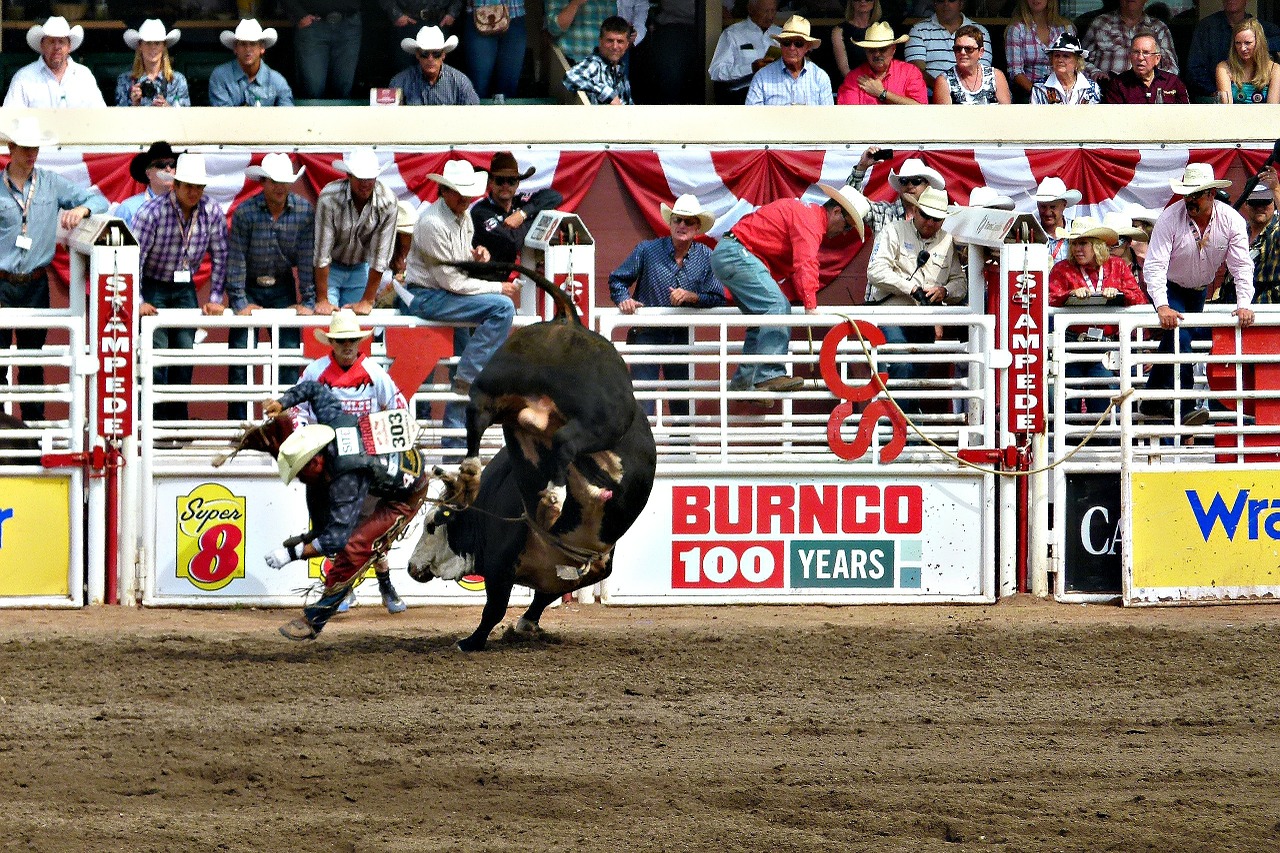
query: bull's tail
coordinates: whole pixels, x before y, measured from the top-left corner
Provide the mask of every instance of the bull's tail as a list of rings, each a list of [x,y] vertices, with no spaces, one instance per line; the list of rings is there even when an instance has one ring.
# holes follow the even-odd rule
[[[550,296],[556,305],[556,319],[572,320],[581,324],[581,319],[575,303],[565,291],[536,271],[518,264],[501,262],[455,261],[442,261],[470,275],[488,274],[499,273],[509,274],[516,272],[530,279],[540,289]]]

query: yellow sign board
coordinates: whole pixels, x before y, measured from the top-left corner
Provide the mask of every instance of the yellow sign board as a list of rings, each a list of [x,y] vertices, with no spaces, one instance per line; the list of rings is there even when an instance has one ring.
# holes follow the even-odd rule
[[[70,482],[67,478],[0,477],[0,596],[66,596],[70,594],[68,580],[70,565]]]
[[[1165,471],[1132,474],[1132,588],[1231,588],[1247,595],[1243,588],[1280,586],[1280,470],[1231,470],[1215,471]]]
[[[245,577],[245,558],[244,549],[246,514],[246,500],[218,483],[205,483],[195,488],[187,495],[178,497],[176,515],[176,569],[178,578],[184,578],[199,589],[210,591],[221,589],[236,579]]]

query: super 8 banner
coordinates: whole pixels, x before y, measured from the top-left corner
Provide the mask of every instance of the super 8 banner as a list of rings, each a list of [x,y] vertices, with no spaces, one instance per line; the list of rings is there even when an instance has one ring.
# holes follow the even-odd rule
[[[606,162],[613,168],[654,235],[667,233],[658,206],[690,192],[718,216],[707,241],[714,242],[745,214],[777,198],[802,197],[815,203],[827,200],[816,184],[843,185],[866,146],[852,144],[832,147],[753,148],[667,145],[641,148],[597,145],[572,147],[528,146],[513,151],[522,169],[532,165],[538,171],[521,186],[528,191],[553,186],[566,198],[561,208],[573,212],[591,190]],[[1037,148],[992,145],[966,148],[897,149],[892,160],[874,165],[864,191],[872,200],[889,201],[896,197],[887,177],[909,157],[918,157],[945,177],[951,202],[965,205],[973,188],[988,185],[1013,199],[1021,211],[1036,209],[1029,192],[1046,176],[1058,176],[1084,197],[1066,216],[1100,215],[1132,204],[1161,208],[1171,199],[1170,179],[1179,178],[1187,162],[1209,162],[1218,177],[1255,174],[1270,152],[1266,149],[1161,147]],[[42,151],[38,163],[82,184],[93,184],[114,204],[143,190],[127,173],[133,151],[57,148]],[[424,149],[378,151],[387,168],[381,177],[401,199],[420,204],[436,199],[438,185],[428,178],[452,158],[464,158],[479,168],[487,168],[493,149]],[[207,191],[230,214],[240,202],[259,191],[260,184],[244,175],[268,151],[225,146],[205,152],[211,182]],[[289,153],[307,170],[296,187],[299,193],[313,198],[324,185],[343,176],[332,165],[342,151],[301,149]],[[825,250],[823,280],[833,280],[863,246],[853,233]],[[65,283],[67,266],[65,248],[54,265]]]

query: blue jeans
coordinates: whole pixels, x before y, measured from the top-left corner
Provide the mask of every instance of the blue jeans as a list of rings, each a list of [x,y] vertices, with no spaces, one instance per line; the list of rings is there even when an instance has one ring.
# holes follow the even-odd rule
[[[1083,378],[1104,379],[1111,378],[1116,375],[1101,363],[1101,353],[1097,355],[1084,362],[1073,361],[1066,364],[1065,375],[1070,378]],[[1100,397],[1089,397],[1085,398],[1068,398],[1067,402],[1068,412],[1073,414],[1079,412],[1083,401],[1085,411],[1089,414],[1096,416],[1104,412],[1109,404],[1109,399]]]
[[[158,309],[181,308],[191,309],[200,307],[193,284],[183,284],[142,277],[142,300]],[[193,349],[196,329],[192,328],[157,328],[153,334],[153,346],[158,349]],[[194,367],[174,365],[154,368],[153,373],[153,384],[158,387],[165,385],[191,385]],[[187,402],[170,401],[156,404],[154,412],[157,420],[188,420]]]
[[[369,263],[348,265],[331,262],[327,294],[328,301],[336,308],[356,303],[362,299],[368,283]]]
[[[935,342],[934,326],[881,326],[887,344],[931,344]],[[885,370],[891,381],[918,380],[926,378],[928,374],[928,365],[911,361],[904,361],[885,365]],[[906,393],[914,393],[917,389],[893,388],[892,392],[903,412],[907,414],[922,414],[921,400],[906,397]]]
[[[712,252],[711,263],[713,271],[719,280],[732,294],[740,311],[750,315],[790,315],[791,305],[763,263],[744,249],[736,239],[726,234]],[[778,326],[749,328],[745,333],[743,351],[744,355],[783,355],[788,352],[790,343],[790,328]],[[786,373],[783,363],[752,363],[740,365],[732,381],[735,386],[750,387]]]
[[[511,300],[501,293],[486,293],[471,295],[460,295],[442,289],[413,287],[414,301],[403,312],[421,319],[442,322],[475,324],[476,326],[459,357],[454,382],[473,383],[498,349],[507,339],[515,313],[515,306]],[[457,429],[465,426],[466,402],[455,401],[446,405],[442,428]],[[446,439],[444,446],[451,447],[461,446],[457,438]],[[455,343],[460,338],[455,334]]]
[[[634,327],[628,335],[628,343],[645,346],[669,346],[688,347],[690,330],[685,328],[663,327]],[[661,376],[670,382],[687,382],[690,375],[689,365],[685,363],[638,363],[631,366],[632,380],[656,382]],[[690,409],[689,400],[669,400],[668,405],[672,416],[688,416]],[[655,400],[644,399],[641,404],[646,415],[653,416],[656,410]]]
[[[523,67],[527,42],[525,16],[512,17],[507,32],[493,36],[483,36],[478,33],[474,24],[474,15],[464,12],[462,46],[466,55],[467,74],[481,99],[488,98],[495,94],[502,94],[507,97],[515,96]]]
[[[277,273],[277,284],[268,287],[246,282],[245,289],[248,301],[265,309],[277,309],[288,308],[296,303],[293,275],[289,272],[286,279],[285,270]],[[247,349],[251,331],[257,339],[257,329],[235,328],[228,331],[229,349]],[[296,328],[285,328],[280,330],[279,344],[282,349],[298,349],[301,341],[301,330]],[[246,385],[248,376],[248,367],[241,365],[228,366],[228,384]],[[295,366],[280,366],[279,379],[282,385],[294,385],[300,374],[300,369]],[[228,402],[228,418],[232,420],[242,420],[248,417],[248,406],[242,402]]]
[[[1172,282],[1167,283],[1168,306],[1181,314],[1199,313],[1203,310],[1207,290],[1185,288]],[[1184,355],[1190,352],[1193,332],[1181,323],[1176,329],[1163,330],[1157,353],[1170,354],[1174,352],[1175,334],[1179,341],[1179,352]],[[1147,389],[1171,390],[1173,385],[1173,364],[1158,364],[1151,367],[1146,385]],[[1190,361],[1178,365],[1182,391],[1190,391],[1194,386],[1194,366]],[[1192,401],[1183,401],[1190,406]]]
[[[17,284],[10,282],[0,282],[0,307],[19,308],[50,308],[50,291],[46,273],[29,283]],[[45,345],[48,330],[41,328],[0,329],[0,349],[8,349],[11,343],[15,341],[18,349],[41,350]],[[16,369],[18,386],[39,386],[45,384],[44,369],[40,366],[21,366]],[[45,416],[44,402],[23,402],[18,406],[21,419],[26,422],[43,421]],[[7,371],[0,367],[0,385],[7,384]]]
[[[321,17],[305,28],[295,28],[296,83],[299,97],[313,99],[327,97],[345,99],[350,98],[359,57],[362,27],[360,13],[345,17],[337,23],[329,23]]]

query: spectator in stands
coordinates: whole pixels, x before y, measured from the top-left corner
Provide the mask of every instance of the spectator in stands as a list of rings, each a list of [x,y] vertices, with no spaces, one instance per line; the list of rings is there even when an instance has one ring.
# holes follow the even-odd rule
[[[478,94],[466,75],[444,62],[445,55],[457,47],[458,41],[456,35],[445,39],[442,31],[437,27],[423,27],[414,39],[404,39],[401,43],[402,51],[417,56],[417,67],[406,68],[391,79],[389,87],[401,90],[404,105],[475,105],[479,103]]]
[[[1239,104],[1280,103],[1280,65],[1272,60],[1266,38],[1258,19],[1252,18],[1242,22],[1235,27],[1232,38],[1232,48],[1226,61],[1218,63],[1216,75],[1219,102],[1225,104]]]
[[[0,136],[7,142],[9,161],[3,173],[4,192],[0,192],[0,307],[46,309],[50,307],[49,265],[53,260],[57,231],[74,229],[86,216],[107,211],[107,201],[97,190],[78,187],[56,172],[35,167],[40,148],[57,144],[53,135],[41,131],[36,119],[28,117],[15,120]],[[48,330],[41,328],[0,329],[0,348],[7,349],[15,340],[18,349],[39,351],[44,345]],[[17,367],[17,381],[23,385],[44,385],[42,366]],[[22,402],[20,411],[22,419],[28,423],[44,419],[44,403]],[[6,371],[0,370],[0,383],[6,382]]]
[[[989,67],[992,63],[990,37],[987,30],[964,15],[964,0],[935,0],[934,13],[931,17],[914,25],[910,31],[903,59],[914,64],[923,72],[927,88],[932,88],[934,80],[954,64],[954,36],[961,26],[976,26],[982,32],[984,48],[980,61]]]
[[[648,36],[643,53],[648,73],[646,79],[653,93],[643,103],[688,104],[704,104],[703,80],[700,65],[702,55],[704,34],[696,28],[696,8],[699,4],[698,0],[654,0]]]
[[[819,66],[807,59],[805,55],[822,42],[810,35],[810,22],[802,16],[792,15],[783,25],[780,32],[772,37],[781,49],[781,60],[765,66],[754,75],[745,101],[746,105],[830,105],[834,103],[830,78]]]
[[[1147,31],[1139,30],[1133,38],[1131,53],[1131,68],[1115,76],[1106,84],[1105,103],[1116,104],[1188,104],[1189,100],[1186,88],[1178,77],[1159,68],[1160,58],[1160,47],[1154,35]]]
[[[1002,71],[981,63],[979,59],[984,49],[984,33],[977,26],[965,25],[956,31],[954,48],[955,64],[934,80],[934,104],[986,105],[1011,103],[1011,95],[1006,77]]]
[[[774,38],[782,29],[774,23],[778,5],[777,0],[750,0],[747,7],[748,18],[725,28],[720,35],[709,69],[710,78],[723,86],[724,91],[717,100],[720,104],[744,104],[752,76],[762,67],[772,61],[767,55]]]
[[[493,262],[518,263],[526,236],[534,221],[541,212],[558,207],[564,200],[561,193],[549,187],[531,192],[521,192],[518,185],[537,171],[532,166],[521,173],[515,157],[509,152],[497,152],[492,157],[488,174],[487,195],[470,208],[474,232],[473,245],[486,247]]]
[[[888,184],[898,192],[898,198],[892,202],[875,201],[870,203],[865,222],[878,234],[891,222],[904,219],[914,207],[917,198],[928,187],[945,191],[945,180],[939,172],[926,166],[920,158],[906,158],[897,172],[890,170]],[[877,146],[869,146],[864,152],[847,179],[845,184],[862,189],[868,172],[875,160],[875,155],[882,150]]]
[[[311,203],[290,190],[306,169],[302,166],[294,173],[289,155],[277,152],[265,155],[260,165],[247,167],[246,178],[261,180],[262,192],[243,201],[233,213],[229,236],[226,287],[228,305],[235,314],[248,315],[259,309],[292,309],[301,316],[313,315],[316,302],[313,263],[315,217]],[[295,350],[300,344],[300,330],[286,327],[280,331],[279,346]],[[250,330],[236,327],[228,332],[230,349],[247,348]],[[229,368],[229,383],[239,385],[246,384],[247,367],[234,365]],[[297,380],[299,371],[294,366],[281,366],[279,373],[281,383],[291,385]],[[228,403],[229,419],[244,419],[247,413],[245,403]]]
[[[741,313],[753,315],[790,315],[792,299],[800,299],[807,313],[817,312],[817,294],[820,287],[818,254],[823,240],[855,230],[860,238],[865,235],[864,218],[870,213],[866,197],[848,185],[838,190],[819,184],[830,200],[822,205],[810,204],[794,198],[777,199],[738,220],[719,242],[711,254],[712,269],[719,281],[731,292]],[[795,391],[804,386],[801,378],[787,375],[784,363],[741,363],[728,385],[730,391]],[[743,355],[785,356],[790,348],[790,328],[783,326],[750,327],[744,335]]]
[[[1047,50],[1053,70],[1047,78],[1033,88],[1030,104],[1096,104],[1101,102],[1101,95],[1098,85],[1089,79],[1083,72],[1089,53],[1082,47],[1078,38],[1073,33],[1063,33]]]
[[[1099,296],[1106,300],[1122,300],[1124,305],[1141,305],[1147,302],[1127,262],[1112,253],[1111,247],[1119,244],[1119,233],[1088,216],[1082,216],[1072,221],[1070,229],[1058,229],[1055,236],[1070,241],[1069,257],[1054,264],[1049,275],[1049,305],[1056,307],[1070,306],[1073,301]],[[1097,356],[1084,360],[1070,360],[1066,365],[1066,377],[1108,378],[1114,375]],[[1116,340],[1117,326],[1088,327],[1073,326],[1068,328],[1068,340],[1096,344]],[[1084,411],[1097,415],[1106,410],[1109,401],[1102,397],[1083,397]],[[1067,400],[1068,412],[1080,412],[1082,400],[1078,398]]]
[[[1114,11],[1098,15],[1089,26],[1082,40],[1082,46],[1088,50],[1084,57],[1089,60],[1085,68],[1086,76],[1097,82],[1104,82],[1130,68],[1130,52],[1133,38],[1138,30],[1148,30],[1155,36],[1161,51],[1160,67],[1176,76],[1179,72],[1174,43],[1168,26],[1158,19],[1144,13],[1145,0],[1119,0],[1119,7]]]
[[[480,0],[468,0],[463,25],[466,63],[468,74],[480,97],[487,99],[499,94],[504,98],[514,97],[517,93],[527,47],[526,9],[523,0],[507,0],[502,5],[508,16],[506,28],[499,32],[481,32],[477,24],[477,10],[485,7],[494,8],[494,4]]]
[[[1057,177],[1051,176],[1043,179],[1035,191],[1033,197],[1036,203],[1039,220],[1046,237],[1051,262],[1055,263],[1066,259],[1069,247],[1067,239],[1057,237],[1057,230],[1066,227],[1065,210],[1068,206],[1074,206],[1080,202],[1082,195],[1079,191],[1067,189],[1064,181]]]
[[[1203,308],[1207,288],[1212,285],[1224,260],[1237,285],[1235,317],[1242,328],[1252,325],[1255,316],[1249,306],[1253,297],[1254,263],[1249,252],[1248,230],[1244,218],[1229,205],[1215,199],[1214,189],[1230,187],[1229,180],[1215,179],[1211,165],[1193,162],[1186,166],[1182,178],[1169,181],[1174,193],[1183,197],[1183,203],[1173,203],[1162,212],[1153,229],[1144,267],[1147,289],[1164,330],[1158,352],[1171,355],[1176,337],[1180,340],[1179,353],[1190,353],[1191,331],[1178,326],[1186,313],[1199,313]],[[1153,364],[1146,386],[1149,391],[1168,391],[1174,388],[1173,364]],[[1143,400],[1138,409],[1147,418],[1172,421],[1174,413],[1172,400]],[[1195,408],[1195,399],[1180,399],[1181,422],[1189,426],[1206,422],[1208,410]],[[1181,391],[1190,392],[1193,387],[1193,363],[1187,360],[1179,365]]]
[[[1020,102],[1027,102],[1034,84],[1046,79],[1052,70],[1046,48],[1065,32],[1075,33],[1074,27],[1068,19],[1060,14],[1058,0],[1018,0],[1004,35],[1006,64],[1009,81]]]
[[[1251,255],[1254,261],[1254,304],[1280,304],[1280,217],[1276,213],[1274,199],[1277,186],[1277,177],[1274,167],[1267,167],[1262,173],[1258,184],[1246,199],[1244,211]],[[1236,290],[1234,280],[1228,272],[1217,294],[1211,301],[1236,303]]]
[[[348,152],[343,159],[332,163],[335,169],[348,176],[325,185],[317,200],[315,226],[314,277],[317,294],[316,313],[328,315],[338,307],[351,307],[359,315],[369,314],[392,255],[397,215],[396,197],[390,188],[377,178],[386,168],[372,149],[360,148]]]
[[[235,31],[223,30],[220,35],[221,44],[235,53],[235,60],[218,66],[210,74],[208,83],[210,106],[293,106],[292,90],[282,75],[269,67],[262,58],[266,50],[277,42],[277,34],[274,28],[263,29],[255,18],[239,21]]]
[[[616,0],[568,0],[562,5],[558,2],[547,3],[546,13],[546,28],[554,43],[561,49],[570,65],[576,64],[591,55],[598,42],[600,28],[605,19],[616,15],[617,8]]]
[[[1192,37],[1185,71],[1186,83],[1191,94],[1198,99],[1217,101],[1216,69],[1219,63],[1227,60],[1231,49],[1235,27],[1243,21],[1254,16],[1245,11],[1246,0],[1222,0],[1221,9],[1202,18],[1196,26]],[[1269,21],[1260,21],[1267,44],[1280,46],[1280,27]]]
[[[405,277],[413,301],[401,311],[424,320],[475,325],[474,331],[459,326],[454,333],[458,360],[453,383],[453,391],[465,399],[473,382],[510,333],[520,286],[512,280],[490,281],[474,278],[439,261],[490,261],[489,251],[482,246],[473,246],[474,228],[468,208],[472,201],[484,195],[488,180],[484,171],[476,171],[467,160],[449,160],[441,173],[427,176],[440,185],[440,197],[421,213],[416,224]],[[451,400],[445,407],[442,428],[457,431],[464,426],[467,400]],[[449,435],[442,440],[442,446],[452,448],[464,446],[465,437]]]
[[[13,75],[3,104],[5,108],[81,108],[104,107],[105,103],[92,72],[86,67],[75,62],[70,56],[84,41],[84,29],[78,25],[71,27],[64,17],[51,17],[42,25],[38,24],[31,27],[26,36],[27,45],[40,55],[40,59],[19,69]]]
[[[131,228],[137,212],[144,204],[157,197],[167,194],[172,188],[177,155],[167,141],[159,141],[152,144],[147,150],[136,155],[130,161],[129,172],[135,181],[144,186],[143,192],[128,198],[118,204],[113,213]]]
[[[868,269],[868,304],[888,304],[902,306],[960,304],[967,296],[967,277],[950,234],[940,228],[948,212],[948,198],[946,192],[929,187],[921,193],[909,218],[890,223],[877,235]],[[935,325],[928,324],[916,326],[882,326],[888,344],[932,344],[937,339]],[[917,380],[926,377],[928,365],[904,360],[886,366],[890,380]],[[922,410],[918,400],[900,401],[900,406],[906,414],[917,414]]]
[[[616,9],[616,16],[624,18],[631,26],[631,43],[633,47],[637,47],[644,41],[648,31],[647,23],[651,13],[653,4],[648,0],[617,0]]]
[[[895,39],[892,28],[886,22],[876,22],[868,30],[866,39],[856,44],[866,51],[867,62],[850,72],[844,79],[839,90],[837,102],[842,105],[864,105],[889,104],[904,105],[927,104],[928,97],[922,72],[913,64],[895,59],[896,46],[907,41],[908,37],[904,35]]]
[[[845,10],[845,20],[832,29],[832,52],[840,78],[844,82],[850,71],[864,65],[867,60],[866,50],[858,43],[867,40],[867,30],[872,24],[884,20],[894,32],[900,31],[901,21],[900,17],[886,18],[883,13],[880,0],[848,0]]]
[[[634,105],[628,68],[623,59],[629,47],[630,26],[622,17],[612,16],[602,22],[597,46],[591,55],[569,69],[564,78],[566,90],[583,92],[592,104],[603,105]]]
[[[695,238],[709,230],[715,221],[715,213],[702,209],[695,195],[685,193],[673,205],[660,204],[660,214],[670,229],[670,235],[640,242],[609,278],[610,294],[621,313],[629,315],[644,307],[714,308],[725,304],[723,289],[711,271],[711,250]],[[689,328],[632,326],[627,337],[628,344],[657,347],[687,347],[691,341]],[[670,382],[688,382],[690,374],[687,360],[676,363],[649,363],[632,365],[631,372],[636,381],[657,382],[661,377]],[[671,400],[669,405],[672,416],[686,416],[691,411],[687,400]],[[643,400],[645,413],[654,415],[656,408],[653,400]]]
[[[172,191],[145,204],[137,213],[133,230],[138,241],[141,273],[141,316],[153,316],[160,309],[201,307],[205,315],[222,315],[227,256],[227,220],[221,207],[203,191],[209,182],[203,154],[187,152],[178,156]],[[152,336],[156,348],[194,349],[195,328],[158,328]],[[156,385],[190,385],[193,371],[190,365],[155,367],[152,378]],[[211,264],[209,300],[200,306],[193,277],[207,253]],[[188,419],[187,402],[157,403],[154,416],[161,420],[184,420]]]
[[[359,57],[362,35],[361,0],[282,0],[281,9],[295,25],[294,41],[297,82],[301,97],[310,99],[327,98],[350,99]]]
[[[391,23],[394,42],[399,43],[406,39],[414,39],[423,26],[434,26],[440,28],[447,38],[455,34],[456,24],[464,12],[464,0],[412,0],[412,8],[403,5],[411,0],[380,0],[380,4],[389,17]],[[397,55],[397,61],[400,67],[414,67],[415,59],[408,55]],[[515,1],[523,8],[522,0]]]
[[[127,29],[122,37],[127,45],[136,51],[132,70],[118,75],[116,91],[116,106],[191,106],[187,80],[182,73],[173,71],[168,49],[179,40],[181,33],[178,29],[167,30],[159,19],[147,19],[137,30]]]

